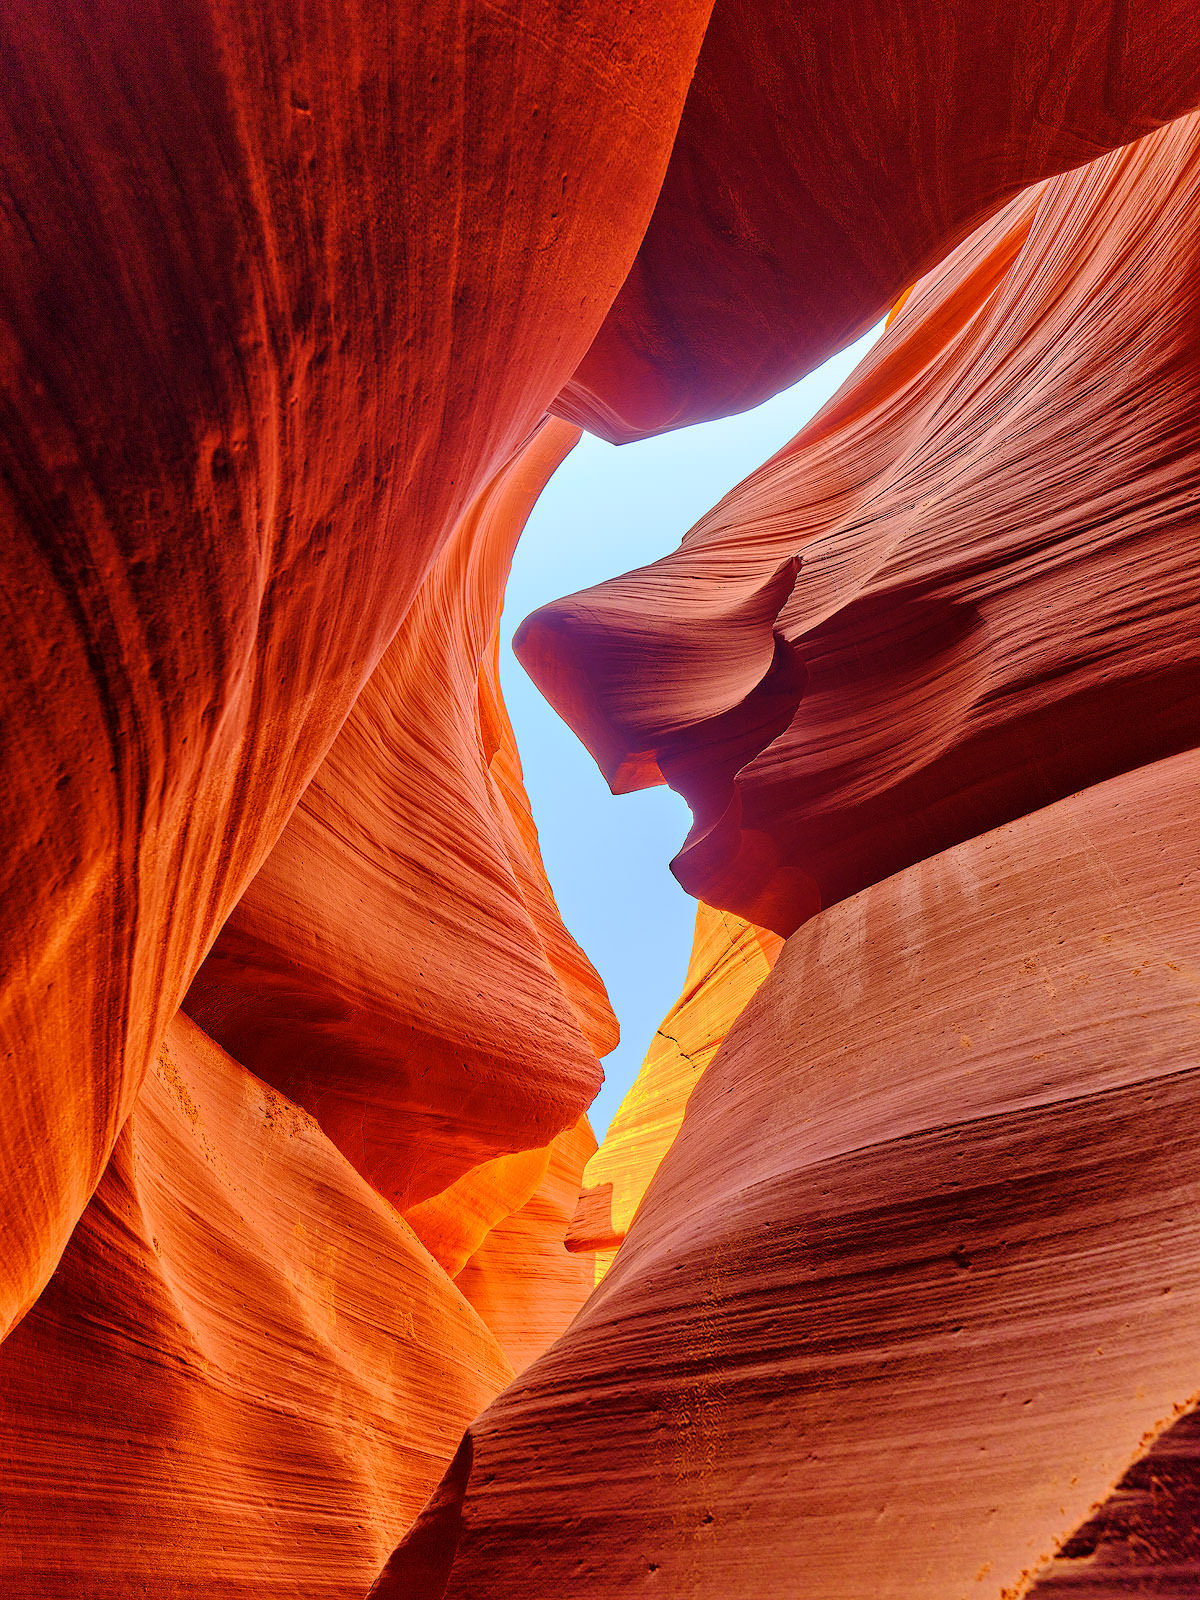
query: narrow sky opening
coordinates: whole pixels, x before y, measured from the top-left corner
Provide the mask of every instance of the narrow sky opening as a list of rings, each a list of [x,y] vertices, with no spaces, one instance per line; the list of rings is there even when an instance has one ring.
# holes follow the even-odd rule
[[[791,438],[832,395],[879,335],[883,324],[795,385],[752,411],[618,448],[585,434],[547,485],[520,540],[508,585],[501,641],[501,681],[515,733],[549,878],[566,924],[599,971],[621,1024],[621,1044],[605,1061],[606,1083],[589,1114],[599,1139],[635,1077],[656,1027],[681,990],[690,947],[696,903],[678,886],[667,866],[691,826],[687,805],[666,787],[614,798],[583,746],[536,690],[511,653],[511,636],[524,617],[546,602],[655,560],[672,550],[691,526],[726,493]]]

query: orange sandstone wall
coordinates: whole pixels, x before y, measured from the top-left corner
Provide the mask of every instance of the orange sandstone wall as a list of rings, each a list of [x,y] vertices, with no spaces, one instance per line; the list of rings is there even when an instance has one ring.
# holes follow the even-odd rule
[[[346,1156],[401,1211],[426,1202],[492,1156],[544,1146],[579,1118],[603,1081],[596,1055],[613,1048],[618,1032],[601,982],[563,927],[545,877],[496,672],[496,632],[514,544],[545,481],[578,437],[578,430],[554,419],[485,488],[458,526],[264,866],[226,925],[187,997],[188,1011],[238,1059],[311,1112]],[[522,1204],[541,1176],[536,1174],[514,1203]]]
[[[1193,580],[1200,349],[1195,329],[1200,191],[1200,119],[1190,117],[1016,201],[919,284],[859,370],[803,433],[736,489],[661,562],[536,612],[522,630],[521,658],[572,721],[618,789],[663,777],[689,799],[696,823],[673,868],[690,893],[786,935],[813,913],[920,859],[1108,776],[1200,742],[1200,598]]]
[[[701,1600],[757,1600],[764,1592],[813,1600],[1005,1600],[1026,1590],[1186,1593],[1200,1571],[1188,1527],[1194,1453],[1187,1415],[1200,1398],[1196,1317],[1200,932],[1195,798],[1200,777],[1200,618],[1196,601],[1200,118],[1190,117],[1015,200],[916,286],[867,362],[808,429],[729,496],[664,562],[545,609],[526,626],[522,654],[592,747],[616,788],[668,778],[696,812],[678,875],[715,902],[791,936],[698,1084],[609,1273],[562,1339],[478,1419],[434,1498],[379,1577],[376,1600],[686,1594]]]
[[[1034,181],[1086,163],[1200,104],[1193,0],[857,0],[853,5],[796,5],[790,0],[716,0],[651,228],[611,312],[557,406],[561,413],[617,442],[750,407],[790,384],[873,325],[898,295],[995,209]]]
[[[534,428],[589,346],[634,257],[657,195],[707,15],[709,0],[669,0],[651,7],[510,0],[495,5],[231,4],[226,0],[12,0],[0,26],[0,514],[4,527],[0,680],[6,780],[0,800],[7,965],[0,989],[0,1037],[9,1062],[0,1127],[0,1331],[23,1314],[48,1279],[102,1172],[164,1033],[212,940],[264,860],[458,519]],[[552,1118],[565,1128],[579,1112],[577,1090]]]
[[[156,1591],[182,1597],[359,1597],[439,1477],[467,1421],[511,1378],[511,1367],[488,1329],[398,1216],[336,1151],[308,1115],[253,1077],[180,1014],[120,1136],[113,1158],[48,1288],[0,1350],[0,1592],[49,1600],[118,1600]]]
[[[562,1334],[591,1292],[597,1274],[594,1259],[589,1251],[567,1253],[567,1231],[578,1201],[586,1163],[596,1150],[596,1139],[585,1117],[551,1144],[544,1177],[526,1202],[492,1227],[454,1281],[495,1336],[518,1374]]]
[[[707,1600],[955,1600],[1192,1582],[1198,1122],[1195,802],[1200,700],[1196,583],[1200,98],[1192,0],[873,0],[845,9],[727,0],[447,3],[12,0],[0,24],[0,707],[5,960],[0,1007],[0,1589],[20,1600],[297,1596],[446,1600],[682,1594]],[[686,992],[601,1153],[583,1116],[616,1030],[602,987],[554,907],[498,686],[498,616],[515,538],[580,422],[620,440],[753,404],[869,325],[910,286],[875,352],[824,412],[655,565],[543,610],[522,631],[522,656],[619,790],[666,780],[689,799],[696,821],[675,868],[705,909]]]
[[[568,1254],[564,1239],[594,1138],[579,1110],[601,1078],[595,1051],[615,1042],[615,1023],[599,981],[560,923],[544,874],[497,675],[497,627],[513,544],[544,481],[579,434],[557,420],[543,427],[479,497],[439,560],[292,820],[192,988],[188,1007],[252,1058],[256,1077],[181,1012],[52,1282],[0,1351],[0,1590],[23,1598],[119,1600],[165,1582],[176,1595],[361,1595],[449,1461],[467,1422],[568,1325],[595,1281],[592,1257]]]

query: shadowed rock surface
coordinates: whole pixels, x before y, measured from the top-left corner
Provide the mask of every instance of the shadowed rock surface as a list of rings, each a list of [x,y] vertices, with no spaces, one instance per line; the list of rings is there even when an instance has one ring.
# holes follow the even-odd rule
[[[1023,196],[920,283],[858,371],[800,435],[735,490],[664,560],[534,613],[518,640],[522,661],[584,739],[617,789],[665,779],[688,799],[696,820],[673,869],[690,893],[786,935],[816,911],[932,853],[1104,778],[1200,741],[1200,600],[1194,580],[1200,453],[1200,342],[1196,326],[1200,121],[1189,116],[1141,142]]]

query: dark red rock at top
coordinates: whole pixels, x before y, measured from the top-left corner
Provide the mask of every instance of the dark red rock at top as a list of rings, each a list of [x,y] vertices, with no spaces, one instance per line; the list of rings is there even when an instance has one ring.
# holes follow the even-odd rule
[[[696,821],[674,870],[689,892],[785,934],[813,913],[926,856],[1087,785],[1200,740],[1200,595],[1195,582],[1200,444],[1200,119],[1190,117],[1016,201],[917,286],[888,332],[822,414],[694,528],[676,552],[651,566],[535,612],[517,642],[524,663],[593,751],[615,788],[666,779],[689,799]]]
[[[1094,159],[1200,104],[1194,0],[861,0],[851,5],[794,4],[791,0],[716,0],[659,203],[632,271],[594,344],[557,404],[560,413],[617,442],[745,409],[783,388],[870,327],[902,291],[993,211],[1028,184]]]

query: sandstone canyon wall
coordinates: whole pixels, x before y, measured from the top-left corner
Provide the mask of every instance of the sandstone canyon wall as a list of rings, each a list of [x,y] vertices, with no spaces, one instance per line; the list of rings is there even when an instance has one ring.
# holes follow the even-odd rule
[[[871,0],[838,9],[735,0],[448,3],[13,0],[0,23],[0,284],[4,970],[0,985],[0,1590],[18,1600],[311,1596],[315,1600],[586,1600],[641,1594],[693,1600],[1005,1600],[1022,1592],[1187,1595],[1197,1589],[1200,955],[1195,797],[1200,769],[1200,334],[1200,59],[1192,0]],[[499,618],[513,549],[538,493],[585,427],[620,441],[753,405],[894,306],[886,333],[830,405],[656,564],[542,609],[520,632],[519,654],[618,790],[669,782],[695,817],[674,870],[701,902],[687,981],[599,1151],[585,1114],[617,1030],[602,984],[558,917],[499,686]]]
[[[917,285],[870,356],[823,414],[656,565],[552,606],[525,625],[522,652],[619,786],[665,778],[689,797],[697,819],[676,871],[714,902],[790,934],[781,956],[704,1074],[608,1274],[567,1334],[472,1425],[469,1450],[380,1579],[377,1595],[671,1596],[932,1599],[1047,1591],[1190,1593],[1199,1576],[1190,1533],[1188,1410],[1200,1397],[1194,1297],[1200,1138],[1194,1110],[1200,1022],[1196,520],[1200,500],[1198,266],[1200,119],[1188,118],[1017,199]]]

